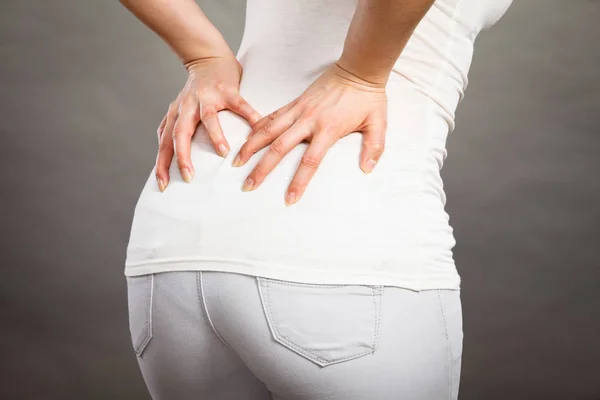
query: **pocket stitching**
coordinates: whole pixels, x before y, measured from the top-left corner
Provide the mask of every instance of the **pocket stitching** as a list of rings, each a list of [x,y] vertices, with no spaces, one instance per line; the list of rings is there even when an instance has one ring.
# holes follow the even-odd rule
[[[305,350],[301,348],[287,338],[277,329],[273,316],[269,299],[269,282],[283,285],[305,287],[315,287],[319,288],[324,287],[331,288],[345,286],[343,285],[332,285],[306,284],[290,283],[281,281],[273,282],[268,279],[263,279],[259,278],[259,280],[265,287],[265,301],[267,314],[271,329],[274,335],[275,339],[290,347],[301,354],[314,361],[319,363],[324,366],[349,360],[363,356],[374,352],[376,348],[377,340],[379,336],[379,332],[380,320],[375,297],[375,290],[378,289],[378,295],[381,295],[381,288],[368,285],[363,286],[371,287],[376,321],[376,324],[374,333],[373,344],[370,349],[364,352],[338,359],[329,360]]]
[[[146,316],[145,329],[141,331],[136,339],[137,345],[133,348],[137,356],[141,356],[143,352],[153,336],[152,327],[153,305],[154,279],[154,274],[150,274],[150,283],[147,290],[147,296],[144,300],[146,308],[145,312]],[[140,343],[140,339],[145,336],[145,337]]]
[[[383,295],[382,297],[383,291],[383,286],[375,286],[373,291],[373,295],[374,311],[376,319],[376,323],[374,335],[374,339],[372,348],[372,352],[375,352],[378,344],[378,340],[380,336],[380,329],[381,317],[382,307]],[[375,294],[375,290],[377,290],[377,295],[379,298],[380,304],[378,310]]]

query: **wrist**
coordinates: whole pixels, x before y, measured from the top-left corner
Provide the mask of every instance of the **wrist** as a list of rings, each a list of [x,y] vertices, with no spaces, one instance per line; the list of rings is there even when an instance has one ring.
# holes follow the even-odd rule
[[[385,90],[386,85],[389,77],[389,73],[385,74],[378,74],[370,73],[367,71],[363,71],[359,68],[357,68],[346,58],[342,55],[335,63],[334,65],[336,72],[346,79],[353,81],[353,82],[362,86],[378,90]]]
[[[193,67],[204,63],[214,59],[235,58],[235,56],[225,40],[220,35],[214,36],[209,40],[200,41],[196,41],[196,46],[180,53],[179,56],[181,62],[188,72]]]
[[[214,49],[209,51],[201,52],[194,56],[191,56],[185,59],[182,58],[182,63],[188,72],[197,67],[202,66],[215,61],[222,60],[234,60],[237,62],[235,55],[228,47],[226,48]]]
[[[199,55],[186,61],[182,60],[183,65],[188,72],[188,73],[196,68],[201,67],[216,61],[223,60],[231,59],[235,59],[235,57],[232,53],[228,54],[226,53],[212,52],[205,55]]]

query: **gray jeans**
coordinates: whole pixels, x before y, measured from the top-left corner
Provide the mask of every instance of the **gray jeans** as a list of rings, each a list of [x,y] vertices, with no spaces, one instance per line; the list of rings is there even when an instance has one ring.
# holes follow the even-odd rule
[[[143,377],[153,400],[203,399],[219,400],[456,400],[458,396],[463,336],[460,290],[427,290],[418,292],[392,286],[303,284],[232,273],[209,271],[182,271],[127,277],[131,338]]]

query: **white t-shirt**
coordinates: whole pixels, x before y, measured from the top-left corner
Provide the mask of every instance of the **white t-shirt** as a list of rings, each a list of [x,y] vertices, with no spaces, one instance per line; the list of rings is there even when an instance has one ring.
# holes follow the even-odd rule
[[[493,25],[505,12],[512,0],[438,0],[420,23],[395,65],[387,86],[388,104],[388,123],[385,152],[371,174],[366,174],[358,167],[363,134],[355,132],[339,140],[328,152],[299,202],[288,207],[284,203],[285,192],[308,145],[303,142],[290,152],[257,189],[248,193],[241,190],[242,183],[268,148],[260,150],[242,167],[231,167],[232,161],[250,130],[249,123],[229,110],[221,111],[218,115],[231,150],[226,159],[217,155],[201,123],[193,138],[191,156],[196,175],[191,183],[184,183],[174,160],[170,170],[171,180],[165,192],[159,192],[153,168],[136,205],[126,256],[125,274],[131,276],[169,271],[196,270],[224,271],[308,283],[337,284],[381,284],[418,290],[460,287],[460,278],[453,259],[454,236],[445,207],[446,199],[440,172],[447,153],[445,147],[447,136],[454,128],[454,113],[466,87],[475,38],[480,31]],[[297,98],[325,69],[339,58],[357,0],[248,0],[244,35],[237,56],[244,68],[240,89],[242,95],[263,116]]]

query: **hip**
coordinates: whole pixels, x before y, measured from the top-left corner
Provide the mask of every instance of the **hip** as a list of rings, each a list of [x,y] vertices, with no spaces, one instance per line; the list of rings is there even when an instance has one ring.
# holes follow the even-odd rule
[[[283,399],[300,395],[306,399],[330,398],[335,399],[396,398],[457,399],[462,353],[462,308],[459,290],[431,290],[418,292],[382,285],[325,285],[303,284],[249,275],[215,272],[188,272],[127,277],[132,342],[145,379],[154,398],[169,398],[185,390],[187,399],[208,393],[221,398],[231,387],[240,387],[240,396],[250,389],[255,393],[264,392],[265,399],[271,398],[268,388]]]

